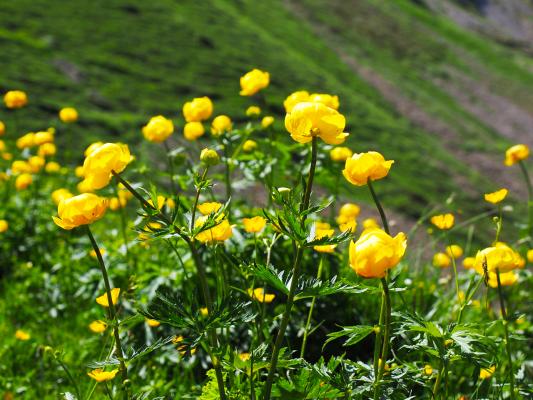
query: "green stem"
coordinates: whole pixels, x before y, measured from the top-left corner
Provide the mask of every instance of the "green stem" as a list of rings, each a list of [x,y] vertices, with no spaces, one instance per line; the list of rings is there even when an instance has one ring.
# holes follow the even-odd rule
[[[385,316],[385,300],[384,293],[382,293],[380,311],[379,321],[378,326],[378,330],[376,334],[376,338],[374,352],[374,359],[373,363],[374,375],[375,379],[378,377],[379,360],[381,356],[382,340],[382,336],[384,328],[383,324]]]
[[[126,259],[129,266],[129,261],[130,259],[129,254],[129,250],[126,225],[127,226],[124,210],[124,208],[121,203],[120,200],[118,188],[118,184],[119,182],[117,178],[117,185],[114,186],[114,190],[115,196],[117,199],[119,203],[119,209],[121,224],[121,228],[125,249],[126,255]]]
[[[74,379],[68,368],[58,356],[57,358],[54,354],[54,358],[59,364],[66,374],[69,380],[74,387],[78,399],[82,399],[79,389],[78,385]]]
[[[530,244],[533,245],[533,189],[530,177],[525,164],[523,160],[519,161],[519,165],[523,174],[526,184],[528,192],[528,232]]]
[[[501,203],[499,203],[498,206],[498,220],[496,224],[496,232],[495,243],[499,241],[499,238],[501,233],[503,222],[502,218],[503,216]]]
[[[288,324],[294,301],[295,293],[300,274],[300,269],[303,252],[302,246],[297,246],[296,252],[292,269],[292,277],[285,309],[274,345],[270,362],[270,366],[264,391],[264,400],[270,400],[272,387],[280,350]],[[308,209],[315,172],[317,159],[317,137],[313,137],[311,155],[311,163],[306,187],[300,212],[304,211]],[[305,222],[306,216],[302,216],[302,226]]]
[[[453,251],[452,245],[447,235],[446,234],[447,238],[448,248],[450,250],[452,263],[454,273],[454,277],[456,292],[459,306],[461,309],[461,302],[459,286],[458,275],[456,261]]]
[[[231,158],[229,157],[227,149],[227,145],[225,145],[224,148],[225,173],[225,181],[226,197],[226,201],[228,201],[232,196],[231,177],[230,162]],[[228,206],[228,214],[230,214],[229,205]]]
[[[514,376],[512,358],[509,336],[508,323],[506,310],[505,308],[499,269],[496,269],[497,283],[498,287],[498,291],[502,321],[504,326],[505,337],[507,356],[508,356],[510,385],[510,396],[511,400],[515,399],[514,386]]]
[[[444,369],[444,367],[442,364],[441,367],[438,372],[432,392],[432,399],[436,399],[440,386]]]
[[[165,148],[167,154],[167,158],[169,167],[170,181],[171,191],[173,196],[177,193],[175,184],[174,179],[174,163],[171,155],[171,151],[167,141],[164,141],[163,144]]]
[[[308,315],[304,331],[303,339],[301,348],[300,357],[304,358],[307,341],[312,318],[312,316],[317,296],[313,296]],[[324,260],[324,255],[321,255],[317,273],[317,279],[320,279],[322,271]]]
[[[371,179],[368,179],[367,184],[370,190],[372,197],[380,215],[384,229],[387,234],[390,234],[388,222],[385,213],[377,195],[373,187],[373,185]]]
[[[379,399],[380,393],[380,383],[382,379],[385,369],[388,355],[389,347],[390,330],[391,320],[391,306],[390,295],[387,280],[384,276],[381,280],[382,286],[385,302],[385,330],[383,338],[383,345],[381,357],[381,362],[379,366],[379,370],[378,374],[376,378],[374,392],[374,400]]]
[[[200,193],[201,192],[200,188],[197,188],[195,198],[191,212],[190,231],[192,232],[194,228],[195,222],[196,210],[198,205]],[[207,165],[201,177],[201,178],[202,183],[205,179],[209,168]]]
[[[90,229],[89,225],[87,225],[87,233],[97,257],[101,272],[103,277],[108,303],[109,317],[113,326],[113,332],[115,340],[115,346],[116,352],[120,365],[120,370],[122,377],[122,389],[124,394],[124,398],[127,399],[128,395],[125,383],[128,378],[127,369],[124,358],[118,326],[118,321],[114,304],[112,299],[111,288],[107,271],[98,245]]]

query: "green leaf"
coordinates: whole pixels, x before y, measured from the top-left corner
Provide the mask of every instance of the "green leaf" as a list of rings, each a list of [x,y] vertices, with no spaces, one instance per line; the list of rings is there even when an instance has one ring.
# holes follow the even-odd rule
[[[348,326],[342,327],[342,330],[335,332],[327,334],[328,338],[323,347],[323,348],[330,342],[337,339],[348,336],[343,345],[345,347],[350,346],[356,344],[365,338],[374,331],[374,327],[366,325],[357,325],[355,326]]]

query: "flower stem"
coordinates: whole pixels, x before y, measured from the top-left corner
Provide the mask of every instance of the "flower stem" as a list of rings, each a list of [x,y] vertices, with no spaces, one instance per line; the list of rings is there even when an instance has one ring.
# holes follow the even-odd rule
[[[509,368],[510,398],[512,400],[515,398],[514,387],[514,376],[512,359],[509,335],[507,315],[505,307],[502,289],[499,269],[496,269],[496,273],[500,306],[502,321],[504,326],[506,349],[508,358]]]
[[[303,339],[301,348],[300,357],[304,358],[307,341],[314,308],[316,301],[316,296],[313,296],[312,299],[304,331]],[[321,255],[317,273],[317,279],[320,279],[322,271],[324,261],[324,257],[325,256]]]
[[[383,293],[385,301],[385,330],[383,338],[383,345],[381,357],[381,362],[379,366],[379,370],[378,374],[376,378],[374,392],[374,400],[378,400],[380,393],[380,382],[383,376],[385,370],[388,354],[389,349],[389,345],[391,318],[391,306],[390,295],[387,280],[384,276],[381,280]]]
[[[190,231],[192,232],[194,228],[196,211],[198,205],[200,193],[201,192],[200,188],[197,188],[197,189],[193,206],[191,212]],[[207,166],[204,171],[201,177],[201,181],[203,182],[205,180],[208,170],[209,167]]]
[[[523,160],[519,161],[519,165],[523,174],[526,184],[528,192],[528,232],[530,244],[533,245],[533,188],[529,174],[525,164]]]
[[[103,278],[108,302],[109,318],[112,322],[114,338],[115,338],[115,349],[120,365],[120,370],[123,382],[122,389],[124,394],[124,398],[127,399],[128,395],[125,383],[128,378],[127,369],[124,358],[118,326],[118,319],[116,313],[115,306],[112,299],[111,288],[107,271],[98,245],[90,229],[89,225],[87,225],[87,233],[97,257],[100,268]]]
[[[286,304],[276,339],[274,344],[273,351],[270,362],[270,366],[264,391],[264,400],[270,400],[272,387],[280,350],[288,324],[294,301],[295,293],[300,274],[300,269],[303,252],[303,247],[296,245],[296,251],[292,269],[292,277]],[[300,210],[302,212],[308,209],[315,172],[317,159],[317,137],[313,137],[312,141],[311,158],[311,163],[303,200]],[[301,217],[302,226],[305,223],[306,215]]]
[[[461,309],[462,304],[460,294],[458,276],[456,260],[453,250],[452,245],[447,235],[446,234],[447,238],[448,248],[450,249],[451,257],[454,274],[454,278],[456,291],[459,307]]]
[[[381,357],[382,340],[384,317],[385,319],[385,300],[384,293],[382,293],[379,321],[378,326],[378,330],[376,334],[376,338],[374,352],[374,360],[373,362],[374,376],[376,380],[378,375],[379,369],[379,360]]]
[[[177,193],[175,184],[174,179],[174,163],[172,157],[170,148],[167,141],[164,141],[163,144],[165,148],[167,154],[167,158],[169,167],[170,181],[171,191],[173,196]]]
[[[117,185],[114,185],[114,192],[119,204],[119,209],[121,224],[121,228],[125,249],[126,259],[129,265],[129,250],[127,234],[126,225],[127,227],[126,220],[124,210],[124,208],[121,203],[119,195],[118,186],[119,182],[117,178]]]
[[[388,222],[385,213],[377,195],[373,187],[373,185],[371,179],[368,179],[367,184],[371,193],[372,197],[380,215],[384,229],[387,234],[390,234]]]

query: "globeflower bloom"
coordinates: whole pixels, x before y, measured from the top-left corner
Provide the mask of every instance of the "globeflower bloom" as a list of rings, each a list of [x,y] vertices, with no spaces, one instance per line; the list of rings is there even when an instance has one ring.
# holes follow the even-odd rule
[[[200,122],[209,118],[213,111],[213,103],[209,98],[204,96],[205,97],[195,98],[191,101],[185,103],[183,107],[183,114],[186,122]]]
[[[449,213],[445,214],[437,215],[431,217],[430,221],[433,225],[442,230],[447,230],[453,227],[455,218],[453,214]]]
[[[463,267],[468,270],[474,268],[475,261],[475,257],[465,257],[463,260]]]
[[[267,128],[274,123],[274,117],[270,116],[266,116],[261,120],[261,124],[262,128]]]
[[[386,271],[397,265],[403,257],[407,246],[407,240],[405,234],[401,232],[393,238],[384,231],[380,229],[373,228],[365,230],[357,241],[350,243],[349,251],[350,267],[359,275],[366,278],[381,278],[385,276]]]
[[[7,108],[12,109],[16,109],[21,108],[27,105],[28,101],[27,95],[25,92],[18,90],[14,90],[12,91],[8,91],[4,96],[4,102]]]
[[[64,107],[66,108],[62,108],[59,112],[59,117],[62,122],[67,123],[72,123],[77,121],[78,119],[78,113],[76,109],[72,107]]]
[[[103,382],[111,380],[115,377],[119,370],[115,369],[111,371],[105,371],[102,369],[94,369],[94,370],[88,373],[88,376],[100,383]]]
[[[326,106],[321,103],[303,102],[295,105],[285,118],[285,127],[295,141],[302,143],[307,143],[311,141],[313,137],[319,137],[328,144],[334,145],[343,143],[349,134],[343,132],[346,124],[345,117],[333,109]]]
[[[243,147],[242,146],[243,151],[248,153],[253,151],[258,147],[257,142],[254,141],[249,139],[244,142]]]
[[[67,199],[73,197],[73,194],[68,190],[64,188],[59,188],[61,189],[54,190],[51,196],[53,201],[57,206],[62,200]]]
[[[49,128],[48,130],[44,131],[40,131],[35,133],[33,139],[34,142],[33,145],[39,146],[46,143],[51,143],[54,141],[55,129],[53,128]]]
[[[220,162],[220,158],[218,154],[215,150],[206,148],[204,148],[201,152],[200,156],[200,160],[204,163],[209,166],[213,166],[219,163]]]
[[[504,164],[507,166],[511,166],[529,157],[530,150],[527,145],[523,144],[517,144],[507,149]]]
[[[46,163],[45,167],[45,171],[48,173],[56,173],[60,171],[61,169],[61,167],[59,163],[53,161],[49,161],[51,162]]]
[[[453,244],[452,245],[446,247],[446,254],[450,257],[454,257],[452,258],[456,259],[460,258],[463,254],[463,250],[459,245]]]
[[[261,108],[257,106],[251,106],[246,109],[246,116],[252,117],[253,116],[259,116],[261,113]]]
[[[347,158],[343,172],[344,177],[353,185],[360,186],[367,184],[368,180],[378,180],[387,176],[394,160],[386,160],[380,153],[373,151],[369,151],[371,152],[355,154],[350,158]]]
[[[17,177],[15,181],[15,185],[16,189],[20,191],[25,189],[32,184],[33,180],[33,178],[31,174],[27,173],[23,173]]]
[[[90,193],[85,193],[83,194],[68,198],[65,197],[60,200],[58,207],[58,217],[53,217],[54,222],[60,227],[64,229],[69,230],[82,225],[88,225],[103,217],[108,205],[108,200]]]
[[[106,330],[107,326],[107,324],[103,321],[99,320],[95,320],[89,324],[89,328],[92,332],[97,333],[102,333]]]
[[[16,331],[15,334],[16,339],[23,341],[26,341],[30,339],[31,337],[32,336],[28,333],[20,329]]]
[[[253,69],[240,78],[240,84],[241,88],[240,95],[243,96],[251,96],[255,94],[269,85],[270,81],[270,76],[268,72],[265,72],[258,69]]]
[[[489,379],[494,373],[496,369],[496,366],[492,366],[488,368],[482,368],[480,371],[479,375],[480,379]]]
[[[500,280],[501,286],[510,286],[517,282],[519,277],[518,276],[514,271],[508,271],[510,272],[501,273],[500,276]],[[488,281],[488,285],[492,288],[497,288],[498,286],[497,278],[497,274],[495,273],[489,272]]]
[[[334,147],[330,152],[330,157],[332,161],[339,162],[345,162],[348,158],[352,157],[353,153],[352,150],[347,147]]]
[[[102,295],[96,298],[96,303],[104,307],[109,307],[109,304],[107,296],[107,292]],[[111,289],[111,296],[112,304],[115,305],[117,304],[120,294],[120,288],[115,288]]]
[[[197,140],[200,137],[204,135],[205,131],[203,124],[200,122],[189,122],[185,124],[183,133],[186,140],[191,141]]]
[[[249,296],[254,300],[258,301],[262,303],[271,303],[274,299],[275,298],[275,294],[266,294],[263,288],[254,288],[256,289],[249,288],[248,291]]]
[[[16,144],[17,148],[22,149],[29,148],[35,146],[35,133],[31,132],[22,136],[17,139]]]
[[[41,145],[40,145],[38,149],[38,155],[42,157],[51,156],[55,155],[57,150],[55,144],[53,143],[45,143]]]
[[[451,261],[450,257],[445,253],[439,252],[434,255],[433,260],[433,265],[437,267],[444,268],[450,267]]]
[[[251,233],[258,233],[262,231],[266,225],[266,219],[260,216],[254,216],[256,217],[248,218],[243,218],[242,223],[243,221],[244,228],[246,232]]]
[[[474,267],[478,273],[483,273],[484,269],[482,264],[486,263],[487,271],[495,273],[497,270],[501,273],[508,272],[521,267],[522,263],[522,259],[518,253],[505,244],[501,243],[497,243],[495,246],[489,247],[479,251],[476,255]]]
[[[119,173],[123,171],[132,159],[128,146],[120,143],[106,143],[93,150],[85,159],[83,167],[83,172],[85,187],[92,190],[100,189],[106,186],[110,181],[112,171]]]
[[[311,94],[309,97],[309,101],[322,103],[323,104],[327,106],[336,110],[338,110],[338,109],[340,105],[338,96],[334,95],[326,94]]]
[[[9,225],[7,221],[3,219],[0,219],[0,233],[3,233],[7,231],[9,227]]]
[[[313,249],[318,252],[323,253],[333,253],[337,245],[335,244],[327,244],[325,245],[319,245],[313,246]],[[326,237],[330,237],[334,234],[334,230],[332,229],[321,229],[317,228],[315,234],[315,240],[321,239]]]
[[[485,201],[486,201],[493,204],[497,204],[504,200],[508,194],[508,190],[504,188],[501,189],[497,191],[485,194],[484,197]]]
[[[0,136],[4,135],[5,133],[5,125],[3,121],[0,121]]]
[[[162,142],[166,140],[174,131],[174,126],[172,120],[168,119],[161,115],[152,117],[147,124],[142,129],[142,133],[146,139],[152,142]]]
[[[309,93],[306,91],[296,91],[288,96],[284,101],[284,107],[286,111],[286,113],[290,113],[294,107],[296,105],[303,102],[309,102]]]
[[[217,215],[216,221],[217,225],[209,229],[202,231],[196,235],[196,239],[203,243],[207,243],[220,242],[227,240],[232,237],[232,227],[227,220],[223,214]],[[200,227],[206,224],[208,218],[207,214],[198,218],[195,223],[195,227]]]
[[[224,115],[219,115],[213,119],[211,127],[211,132],[213,136],[218,137],[225,133],[226,132],[231,131],[232,127],[232,122],[230,118],[228,116]]]

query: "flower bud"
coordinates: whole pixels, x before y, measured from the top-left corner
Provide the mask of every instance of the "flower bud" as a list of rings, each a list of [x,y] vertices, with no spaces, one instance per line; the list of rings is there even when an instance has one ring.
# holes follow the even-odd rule
[[[220,158],[218,154],[215,150],[206,148],[204,148],[201,152],[200,156],[200,160],[204,163],[209,166],[213,166],[219,163],[220,162]]]

